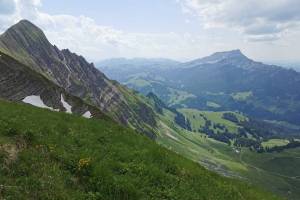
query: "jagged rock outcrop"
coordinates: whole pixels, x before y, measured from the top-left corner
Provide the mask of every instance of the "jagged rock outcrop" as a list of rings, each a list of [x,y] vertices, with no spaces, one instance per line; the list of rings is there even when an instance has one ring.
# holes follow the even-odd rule
[[[36,106],[42,107],[46,107],[53,110],[72,113],[90,118],[91,117],[106,117],[101,111],[94,106],[88,104],[80,99],[69,94],[62,88],[58,86],[41,75],[32,70],[23,64],[17,61],[13,58],[1,52],[0,53],[0,96],[1,98],[13,101],[29,103]],[[36,104],[42,104],[40,105],[34,105]],[[84,114],[91,113],[88,115]]]
[[[96,106],[105,113],[123,124],[129,125],[154,137],[146,127],[154,127],[156,124],[155,115],[152,109],[144,102],[133,94],[133,92],[115,82],[110,80],[91,63],[88,63],[83,57],[71,52],[67,49],[63,50],[59,50],[56,46],[51,44],[47,39],[42,30],[37,27],[27,20],[23,20],[10,28],[0,36],[0,50],[10,56],[34,70],[64,89],[70,94],[80,98],[89,103]]]

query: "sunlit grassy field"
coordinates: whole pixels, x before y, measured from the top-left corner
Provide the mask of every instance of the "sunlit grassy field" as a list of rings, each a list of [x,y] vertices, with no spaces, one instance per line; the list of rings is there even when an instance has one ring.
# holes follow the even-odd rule
[[[0,101],[0,166],[1,199],[117,199],[198,199],[239,199],[277,199],[274,196],[240,181],[223,177],[205,169],[198,164],[182,157],[160,146],[145,136],[139,134],[130,129],[120,126],[108,119],[99,120],[95,119],[87,119],[68,114],[55,112],[30,106]]]
[[[289,141],[285,139],[271,139],[265,142],[262,142],[263,147],[268,147],[270,148],[276,146],[283,146],[289,143]]]
[[[223,114],[226,112],[218,112],[204,111],[200,111],[196,109],[179,109],[179,111],[183,113],[189,120],[191,123],[193,131],[194,129],[196,132],[200,132],[198,130],[203,127],[204,127],[205,123],[205,121],[203,117],[204,116],[209,120],[216,124],[218,123],[219,124],[223,125],[232,133],[237,133],[239,127],[240,126],[235,123],[230,121],[223,118]],[[247,119],[246,117],[240,114],[236,113],[234,113],[237,118],[238,119],[242,121]],[[214,129],[212,124],[210,127],[210,128]]]
[[[172,118],[172,114],[166,111],[164,116],[162,116],[163,122],[169,126],[161,125],[162,132],[157,141],[162,145],[178,153],[199,163],[209,169],[217,172],[223,175],[238,178],[281,195],[289,199],[298,200],[300,197],[300,177],[299,170],[294,170],[300,168],[300,148],[292,149],[277,153],[256,153],[244,148],[237,153],[234,148],[224,143],[216,141],[208,137],[201,133],[190,132],[179,128],[174,124],[170,123]],[[180,110],[189,115],[189,119],[193,119],[192,115],[196,115],[203,112],[207,118],[213,119],[223,124],[230,124],[221,117],[221,113],[209,113],[187,109]],[[194,127],[196,122],[201,125],[204,122],[197,122],[196,119],[191,122]],[[172,129],[165,127],[173,127]]]

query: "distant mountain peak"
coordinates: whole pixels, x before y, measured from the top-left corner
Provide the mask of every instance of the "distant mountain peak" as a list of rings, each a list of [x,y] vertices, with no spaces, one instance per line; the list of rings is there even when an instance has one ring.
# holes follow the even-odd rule
[[[236,49],[232,50],[232,52],[235,52],[242,53],[240,49]]]
[[[217,52],[213,54],[210,56],[209,56],[205,58],[214,57],[218,57],[220,59],[236,58],[248,58],[240,51],[242,50],[237,49],[235,50],[221,52]]]
[[[213,64],[218,63],[222,61],[233,62],[239,62],[250,61],[250,59],[243,54],[240,49],[235,49],[235,50],[219,52],[213,53],[212,55],[198,59],[192,61],[184,64],[184,67],[193,67],[198,66],[204,64]]]

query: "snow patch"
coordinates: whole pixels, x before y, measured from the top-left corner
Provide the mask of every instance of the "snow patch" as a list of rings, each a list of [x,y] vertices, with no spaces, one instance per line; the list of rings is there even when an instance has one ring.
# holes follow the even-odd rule
[[[92,115],[91,115],[90,111],[86,111],[88,112],[85,112],[82,116],[86,118],[91,118]]]
[[[61,101],[63,105],[63,106],[66,110],[67,113],[72,113],[71,108],[72,110],[72,106],[65,101],[63,97],[63,95],[61,95]]]
[[[52,108],[45,105],[40,97],[41,96],[32,95],[30,96],[25,97],[22,101],[25,103],[27,103],[37,107],[50,109],[53,110]]]

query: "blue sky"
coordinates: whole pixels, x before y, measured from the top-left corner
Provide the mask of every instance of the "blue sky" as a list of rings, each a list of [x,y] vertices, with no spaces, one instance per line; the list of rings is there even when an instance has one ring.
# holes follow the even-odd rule
[[[42,28],[51,43],[55,44],[60,48],[68,48],[72,51],[82,55],[92,62],[113,57],[164,57],[179,60],[189,60],[208,55],[214,52],[239,49],[251,58],[262,61],[300,61],[299,55],[300,49],[300,0],[294,0],[173,0],[87,0],[83,1],[65,0],[0,0],[0,33],[21,19],[27,19]]]
[[[185,32],[185,29],[189,29],[190,31],[194,31],[201,26],[193,26],[185,21],[189,18],[182,13],[180,4],[173,0],[120,0],[85,0],[83,5],[82,1],[66,0],[65,1],[55,0],[43,1],[43,4],[41,10],[51,14],[60,14],[62,13],[72,15],[83,15],[91,17],[99,24],[107,26],[110,26],[127,31],[156,33],[169,32]]]

